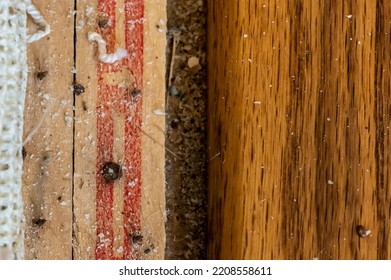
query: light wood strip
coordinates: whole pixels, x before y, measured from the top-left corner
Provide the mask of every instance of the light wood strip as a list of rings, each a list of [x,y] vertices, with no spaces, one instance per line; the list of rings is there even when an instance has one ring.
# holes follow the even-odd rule
[[[73,137],[73,96],[69,89],[73,78],[72,70],[73,64],[73,12],[74,1],[56,1],[45,0],[33,2],[51,26],[52,32],[41,40],[28,45],[28,82],[26,99],[24,137],[32,139],[24,146],[26,154],[23,173],[23,190],[25,225],[25,259],[72,259],[72,167]],[[29,33],[34,33],[37,29],[29,18]],[[47,76],[41,80],[37,77],[38,73],[47,71]]]
[[[165,217],[164,190],[164,116],[152,114],[154,109],[164,110],[165,82],[165,34],[159,32],[155,26],[162,19],[165,24],[165,1],[128,1],[91,1],[78,3],[77,22],[85,26],[77,30],[77,68],[76,81],[85,87],[86,92],[76,97],[75,142],[75,173],[81,176],[75,176],[74,202],[75,208],[75,236],[78,240],[74,253],[75,259],[93,259],[97,258],[116,259],[163,258],[165,242],[164,221]],[[118,47],[127,48],[131,57],[110,66],[97,62],[97,46],[87,40],[88,31],[98,31],[108,43],[108,52],[113,52]],[[109,184],[103,180],[100,173],[103,162],[113,161],[122,165],[123,177],[116,182]],[[105,19],[108,26],[99,26]],[[134,89],[140,89],[140,94],[135,94]],[[126,31],[130,37],[126,38]]]

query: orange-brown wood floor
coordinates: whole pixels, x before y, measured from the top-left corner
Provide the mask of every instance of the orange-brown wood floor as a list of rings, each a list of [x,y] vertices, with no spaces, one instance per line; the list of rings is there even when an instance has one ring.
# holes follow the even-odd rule
[[[209,258],[230,259],[391,259],[391,180],[391,137],[390,133],[391,103],[391,2],[384,0],[373,1],[323,0],[262,1],[218,0],[209,2],[208,32],[209,98]],[[365,238],[360,237],[356,231],[359,224],[371,232]]]

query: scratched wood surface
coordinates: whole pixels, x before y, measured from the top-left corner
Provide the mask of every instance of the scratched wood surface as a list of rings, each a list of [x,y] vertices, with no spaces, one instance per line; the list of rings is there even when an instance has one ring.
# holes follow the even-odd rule
[[[391,141],[389,131],[391,107],[390,101],[391,1],[374,1],[322,0],[262,1],[218,0],[209,2],[209,139],[209,258],[229,259],[391,259],[390,221],[391,209],[390,161]],[[359,224],[372,231],[366,238],[360,238],[355,231]]]
[[[23,192],[25,223],[25,259],[72,259],[72,155],[73,129],[72,125],[73,111],[73,97],[69,90],[69,85],[72,84],[73,76],[71,72],[74,63],[73,56],[73,15],[69,13],[73,8],[73,1],[34,1],[37,8],[43,13],[46,20],[50,23],[52,31],[47,37],[28,45],[28,80],[25,111],[24,139],[28,142],[24,145],[25,153],[23,176]],[[29,34],[36,32],[36,28],[29,17]]]
[[[43,131],[40,127],[39,132],[53,135],[50,142],[63,153],[58,155],[62,165],[53,165],[51,189],[42,185],[43,172],[37,173],[45,161],[41,159],[33,164],[25,161],[25,177],[32,178],[24,187],[31,199],[25,200],[27,221],[32,220],[32,206],[46,210],[49,197],[51,207],[56,206],[60,212],[38,212],[47,222],[39,226],[30,223],[26,225],[27,232],[32,232],[37,236],[26,240],[31,252],[26,258],[51,259],[158,259],[164,258],[165,234],[164,228],[165,216],[164,187],[164,155],[165,37],[165,0],[107,0],[77,1],[74,7],[74,1],[45,1],[40,5],[42,13],[52,26],[50,37],[58,36],[57,40],[46,43],[47,38],[36,43],[37,56],[54,58],[46,66],[61,65],[63,73],[49,75],[41,82],[35,82],[34,71],[29,78],[29,88],[37,83],[41,87],[50,77],[55,102],[68,109],[67,113],[59,112],[58,120],[49,120]],[[117,47],[125,48],[130,54],[127,58],[110,65],[99,62],[96,43],[89,42],[87,33],[92,31],[98,32],[107,42],[108,52],[114,52]],[[113,183],[103,179],[102,169],[107,162],[116,162],[122,167],[122,177]],[[31,126],[37,123],[40,116],[35,111],[37,107],[36,102],[30,102],[31,108],[26,105],[26,119],[31,120]],[[45,153],[48,143],[38,136],[36,142],[31,142],[35,149],[31,153],[35,156]],[[74,83],[84,87],[84,92],[79,95],[69,89]],[[45,192],[39,198],[31,186],[35,181]],[[29,63],[36,66],[36,60],[30,54]],[[29,91],[29,98],[38,99],[35,92]],[[60,51],[57,56],[51,53],[51,49]],[[31,148],[26,146],[28,159]],[[49,110],[58,112],[58,106]]]
[[[164,33],[159,33],[156,27],[160,20],[165,21],[165,10],[164,1],[140,1],[119,0],[115,1],[92,1],[78,5],[77,24],[85,24],[85,29],[77,25],[76,82],[86,87],[86,92],[76,97],[75,138],[75,186],[74,191],[75,213],[75,239],[78,245],[74,255],[75,259],[118,259],[163,258],[165,238],[164,225],[164,117],[152,113],[158,109],[164,110],[164,84],[165,40]],[[89,31],[98,31],[108,43],[109,52],[114,52],[117,47],[125,48],[130,53],[130,57],[112,65],[101,64],[97,59],[97,47],[86,39]],[[113,183],[107,184],[100,173],[105,163],[111,161],[120,164],[123,170],[123,178]]]

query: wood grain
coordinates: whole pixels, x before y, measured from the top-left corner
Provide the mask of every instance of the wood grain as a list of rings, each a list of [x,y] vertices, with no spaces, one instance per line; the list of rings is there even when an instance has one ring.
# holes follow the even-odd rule
[[[29,75],[25,114],[25,138],[32,131],[37,130],[25,147],[26,157],[24,164],[24,198],[26,222],[26,259],[160,259],[164,257],[165,238],[164,155],[164,142],[165,120],[164,115],[155,112],[164,112],[165,94],[165,31],[165,0],[137,0],[53,1],[47,0],[35,3],[53,29],[49,36],[29,46]],[[98,31],[107,42],[108,53],[112,53],[118,47],[126,48],[130,54],[127,58],[110,65],[99,62],[96,43],[90,42],[87,35],[90,31]],[[102,175],[102,166],[110,160],[121,165],[123,175],[117,182],[106,182]],[[84,93],[77,94],[71,90],[74,83],[84,87]],[[41,80],[36,77],[40,71],[48,71],[48,75]],[[108,20],[106,28],[100,28],[101,20]]]
[[[164,117],[153,114],[154,109],[164,109],[165,83],[165,40],[164,33],[159,33],[155,26],[161,20],[165,20],[165,1],[156,1],[124,0],[120,1],[102,0],[102,1],[79,2],[76,24],[83,24],[81,28],[76,27],[77,32],[76,59],[76,82],[84,85],[86,92],[75,98],[75,175],[74,198],[74,233],[76,244],[74,252],[74,259],[161,259],[164,255],[165,234],[164,227],[165,214],[164,189]],[[108,43],[108,51],[113,52],[118,47],[127,49],[130,55],[122,61],[109,65],[98,62],[96,45],[86,40],[89,31],[98,31]],[[121,164],[123,177],[113,183],[104,182],[101,171],[104,164],[111,161]],[[104,21],[108,22],[105,27],[99,27]]]
[[[158,112],[165,112],[166,72],[166,35],[167,29],[166,0],[149,0],[145,2],[144,43],[144,87],[142,137],[142,167],[141,210],[140,222],[145,237],[143,254],[142,258],[147,259],[164,259],[166,243],[166,237],[165,224],[166,220],[165,181],[165,117]],[[146,254],[149,249],[150,253]]]
[[[75,96],[75,140],[74,144],[75,162],[75,174],[73,190],[74,204],[74,222],[73,227],[75,243],[74,252],[74,259],[95,259],[95,249],[97,241],[96,226],[96,167],[96,130],[97,116],[96,112],[97,92],[97,86],[98,80],[96,64],[97,64],[96,51],[93,44],[87,40],[89,31],[95,31],[98,22],[97,1],[90,1],[90,3],[79,1],[77,6],[76,23],[76,55],[75,59],[76,69],[75,82],[81,85],[85,88],[85,92],[78,96]],[[87,16],[87,6],[91,12]]]
[[[391,139],[389,135],[390,95],[390,37],[391,3],[387,1],[342,1],[332,0],[256,1],[209,1],[208,53],[209,61],[209,251],[209,258],[239,259],[391,259],[390,223],[391,199],[389,173]],[[358,225],[363,225],[372,232],[367,238],[359,238],[355,230]]]
[[[24,137],[28,142],[24,146],[26,154],[23,172],[23,192],[25,223],[25,259],[72,259],[72,156],[73,128],[72,124],[73,112],[73,96],[69,89],[73,79],[72,69],[73,65],[73,20],[73,1],[66,1],[35,1],[36,6],[50,24],[52,31],[47,37],[28,45],[28,80],[25,111],[25,118]],[[36,28],[29,17],[29,33],[36,33]],[[37,76],[39,72],[47,71],[47,76],[41,80]]]

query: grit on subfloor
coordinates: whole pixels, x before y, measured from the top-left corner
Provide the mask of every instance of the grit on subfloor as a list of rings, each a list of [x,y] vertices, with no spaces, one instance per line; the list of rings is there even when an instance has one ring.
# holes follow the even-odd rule
[[[168,12],[167,86],[166,119],[167,124],[166,133],[166,209],[167,213],[166,232],[167,236],[166,259],[206,259],[206,232],[207,206],[206,195],[207,191],[206,162],[206,74],[206,0],[168,0],[167,6]]]

